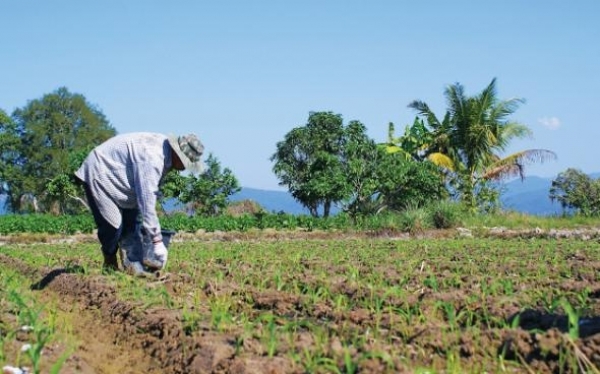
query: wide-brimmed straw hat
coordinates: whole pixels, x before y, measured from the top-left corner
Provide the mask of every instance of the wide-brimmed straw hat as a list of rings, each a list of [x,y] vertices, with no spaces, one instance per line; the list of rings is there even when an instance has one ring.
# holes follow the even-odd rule
[[[204,146],[195,134],[189,134],[181,136],[169,135],[168,137],[168,141],[174,151],[182,162],[186,170],[194,174],[200,174],[203,170],[203,165],[201,161],[201,157],[204,151]]]

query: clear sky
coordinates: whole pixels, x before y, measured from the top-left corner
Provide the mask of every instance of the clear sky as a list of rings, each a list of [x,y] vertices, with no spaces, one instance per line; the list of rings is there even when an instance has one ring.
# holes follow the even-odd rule
[[[342,115],[345,121],[358,120],[366,125],[370,136],[379,142],[386,140],[388,123],[393,121],[400,132],[416,115],[406,104],[415,99],[424,100],[442,117],[445,107],[443,89],[456,81],[464,85],[468,95],[478,93],[496,76],[499,99],[518,97],[526,100],[512,118],[531,127],[534,138],[514,142],[508,152],[534,148],[556,151],[559,160],[528,168],[527,174],[550,178],[572,166],[586,172],[600,172],[600,125],[597,120],[600,103],[600,0],[493,1],[459,0],[386,1],[326,0],[280,1],[239,0],[205,1],[106,0],[100,1],[60,0],[46,1],[0,0],[0,108],[8,113],[63,86],[84,96],[105,114],[118,132],[151,131],[180,134],[192,132],[199,134],[207,150],[233,172],[245,188],[280,189],[269,159],[279,141],[294,127],[305,125],[310,111],[331,111]]]

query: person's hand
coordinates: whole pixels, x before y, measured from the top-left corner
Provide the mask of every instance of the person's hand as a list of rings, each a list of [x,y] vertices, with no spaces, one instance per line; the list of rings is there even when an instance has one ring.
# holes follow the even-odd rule
[[[159,243],[155,243],[153,248],[154,250],[154,255],[156,260],[161,263],[161,270],[162,268],[163,270],[166,265],[168,256],[168,251],[163,242],[157,242]]]

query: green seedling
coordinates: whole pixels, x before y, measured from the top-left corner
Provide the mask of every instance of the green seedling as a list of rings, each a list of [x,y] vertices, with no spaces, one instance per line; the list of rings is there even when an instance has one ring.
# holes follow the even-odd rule
[[[561,301],[561,305],[567,315],[568,319],[569,337],[574,340],[579,338],[579,314],[567,300],[565,297]]]

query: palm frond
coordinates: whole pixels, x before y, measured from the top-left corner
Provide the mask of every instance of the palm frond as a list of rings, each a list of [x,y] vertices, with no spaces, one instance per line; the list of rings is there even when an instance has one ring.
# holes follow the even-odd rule
[[[396,153],[402,151],[403,151],[401,147],[394,145],[383,144],[385,151],[390,154]]]
[[[487,170],[481,177],[481,179],[486,180],[499,180],[508,178],[513,177],[519,177],[523,180],[525,176],[524,173],[524,168],[522,164],[516,163],[510,164],[500,164],[493,167]]]
[[[451,171],[455,171],[454,163],[452,159],[447,155],[442,153],[436,152],[437,153],[432,153],[428,155],[427,159],[436,165],[443,168],[447,169]]]
[[[435,129],[440,127],[441,123],[426,103],[420,100],[415,100],[409,103],[408,107],[417,111],[418,115],[423,117],[426,119],[429,126]]]
[[[481,176],[482,179],[487,180],[497,180],[517,176],[522,179],[525,177],[524,172],[525,165],[535,163],[542,163],[548,161],[552,161],[557,159],[557,155],[552,151],[544,149],[531,149],[515,153],[501,159],[491,165]]]
[[[448,86],[445,90],[444,94],[446,98],[448,110],[451,114],[451,116],[455,117],[462,118],[467,111],[466,109],[468,100],[464,93],[464,87],[459,83],[455,83],[455,84]]]
[[[386,153],[391,154],[395,154],[397,153],[401,155],[406,159],[408,160],[412,159],[412,155],[401,147],[394,145],[386,145],[385,148]]]

